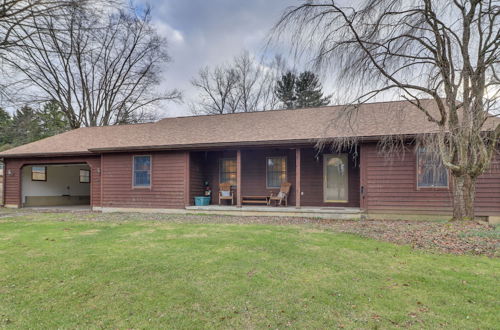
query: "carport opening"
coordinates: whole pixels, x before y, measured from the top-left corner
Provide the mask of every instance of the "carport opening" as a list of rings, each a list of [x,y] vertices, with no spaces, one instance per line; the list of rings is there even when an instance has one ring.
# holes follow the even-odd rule
[[[22,172],[22,197],[23,207],[43,207],[66,206],[90,206],[90,167],[86,164],[62,164],[60,165],[28,165],[23,167]]]

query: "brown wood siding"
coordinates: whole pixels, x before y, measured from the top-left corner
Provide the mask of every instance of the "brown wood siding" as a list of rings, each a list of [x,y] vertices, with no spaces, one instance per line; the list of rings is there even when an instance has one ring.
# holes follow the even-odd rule
[[[302,149],[301,168],[302,166],[301,178],[302,194],[301,206],[307,206],[356,207],[360,207],[360,179],[359,160],[352,155],[348,157],[348,203],[336,203],[324,202],[324,196],[323,189],[324,185],[323,166],[323,154],[328,154],[328,152],[317,154],[317,150],[313,148]]]
[[[149,208],[184,208],[184,186],[186,182],[184,175],[186,158],[184,152],[156,152],[152,153],[139,153],[107,154],[103,155],[103,207]],[[152,155],[151,187],[147,188],[134,188],[132,180],[133,176],[133,155]]]
[[[286,157],[287,164],[287,181],[291,183],[292,185],[288,201],[288,205],[295,205],[295,151],[287,149],[271,149],[257,150],[246,150],[242,151],[242,196],[251,195],[256,195],[269,196],[272,191],[275,195],[279,192],[280,188],[266,188],[266,163],[267,157]]]
[[[365,207],[367,211],[374,213],[428,214],[445,215],[451,214],[452,208],[452,198],[450,189],[417,188],[416,181],[416,154],[412,151],[408,151],[404,155],[390,159],[379,153],[376,144],[363,144],[361,148],[365,175],[363,182],[365,189]],[[476,202],[476,215],[493,215],[500,214],[500,157],[496,156],[490,170],[478,179]]]
[[[22,166],[30,165],[70,164],[85,163],[89,165],[91,172],[91,206],[100,206],[100,191],[101,177],[99,172],[100,170],[100,156],[74,156],[72,157],[23,158],[6,159],[4,160],[5,166],[5,195],[4,200],[6,205],[16,205],[21,206],[21,180]],[[7,175],[10,170],[11,175]]]

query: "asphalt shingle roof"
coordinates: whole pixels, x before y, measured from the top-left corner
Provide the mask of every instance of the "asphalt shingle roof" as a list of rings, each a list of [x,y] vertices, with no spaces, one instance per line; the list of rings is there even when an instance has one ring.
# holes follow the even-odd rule
[[[346,106],[335,106],[290,110],[282,110],[218,115],[166,118],[154,123],[130,125],[80,128],[38,141],[11,149],[0,153],[0,157],[38,155],[81,154],[114,150],[159,149],[177,149],[214,146],[249,145],[256,144],[316,141],[323,138],[354,137],[374,138],[387,135],[411,135],[434,132],[436,128],[435,124],[429,122],[421,112],[408,102],[400,101],[363,104],[349,116],[345,115]],[[423,101],[426,107],[432,110],[436,106],[432,100]]]

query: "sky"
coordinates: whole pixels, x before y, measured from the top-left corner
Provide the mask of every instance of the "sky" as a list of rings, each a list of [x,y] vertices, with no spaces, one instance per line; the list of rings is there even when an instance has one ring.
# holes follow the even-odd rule
[[[178,88],[184,93],[184,103],[166,103],[166,109],[161,109],[159,116],[174,116],[191,115],[188,104],[196,98],[197,93],[190,83],[202,67],[217,65],[228,61],[246,49],[257,58],[261,56],[265,48],[267,38],[271,29],[285,9],[301,2],[297,0],[148,0],[152,8],[153,23],[157,28],[160,34],[167,37],[169,54],[172,58],[172,62],[168,64],[161,87],[169,89]]]

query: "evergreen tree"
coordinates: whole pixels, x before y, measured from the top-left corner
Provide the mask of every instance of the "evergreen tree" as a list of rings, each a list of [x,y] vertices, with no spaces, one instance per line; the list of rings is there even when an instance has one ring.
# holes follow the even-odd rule
[[[295,102],[296,101],[295,88],[297,77],[293,72],[289,71],[286,74],[282,75],[281,79],[277,81],[275,92],[276,96],[283,104],[285,109],[292,109],[296,107]]]
[[[4,150],[8,148],[12,142],[12,133],[11,131],[12,119],[9,113],[2,108],[0,108],[0,150]]]
[[[36,111],[32,108],[28,106],[23,106],[22,108],[16,111],[12,119],[12,126],[11,126],[14,145],[19,145],[29,143],[38,140],[42,137],[42,131]]]
[[[43,138],[51,136],[62,133],[70,129],[70,125],[65,114],[57,101],[52,101],[45,104],[42,108],[37,114],[39,120],[40,130],[40,138]]]
[[[296,99],[296,106],[300,108],[316,107],[328,105],[330,101],[331,96],[324,96],[321,84],[318,78],[314,73],[309,71],[304,71],[306,72],[302,72],[296,81],[294,90]]]

